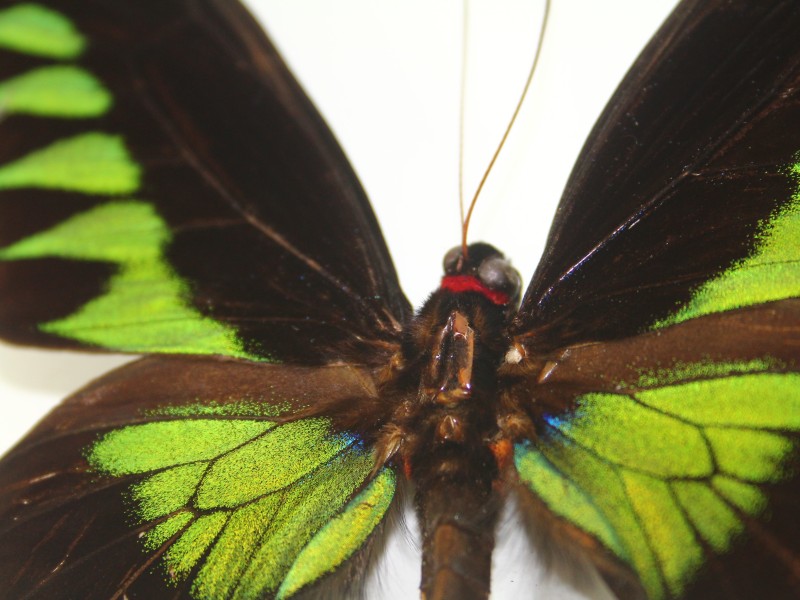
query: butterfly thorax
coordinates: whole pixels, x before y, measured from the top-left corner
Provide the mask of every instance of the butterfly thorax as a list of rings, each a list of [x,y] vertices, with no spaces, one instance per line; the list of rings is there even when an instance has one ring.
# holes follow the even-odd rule
[[[494,528],[499,504],[495,484],[504,467],[502,455],[496,448],[500,437],[497,396],[498,392],[497,370],[509,345],[506,323],[518,293],[515,288],[505,289],[492,279],[498,265],[505,269],[508,264],[499,252],[482,244],[472,246],[470,260],[448,267],[440,288],[428,300],[405,331],[401,367],[386,388],[399,402],[379,447],[396,449],[395,459],[416,486],[415,499],[423,533],[423,567],[422,590],[425,598],[486,598],[489,588],[491,553],[494,543]],[[490,260],[496,268],[488,270],[490,277],[480,276],[479,270]]]

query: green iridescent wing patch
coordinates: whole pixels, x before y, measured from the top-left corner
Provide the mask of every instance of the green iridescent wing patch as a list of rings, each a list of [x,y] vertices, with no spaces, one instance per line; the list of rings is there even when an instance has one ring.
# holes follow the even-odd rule
[[[5,113],[21,113],[45,117],[82,118],[101,116],[112,106],[112,96],[94,76],[84,70],[73,65],[56,65],[38,68],[0,83],[0,106]]]
[[[767,219],[761,223],[750,255],[734,264],[718,276],[702,284],[693,294],[692,298],[673,315],[656,323],[654,328],[661,328],[686,321],[696,317],[789,298],[800,297],[800,188],[792,199]],[[800,162],[787,166],[787,176],[797,182],[800,178]]]
[[[112,195],[134,193],[140,185],[140,169],[132,160],[121,137],[99,132],[91,132],[74,137],[56,141],[45,147],[32,152],[0,167],[0,189],[37,188],[80,192],[88,194],[102,194]]]
[[[128,491],[128,500],[136,526],[147,526],[141,542],[144,553],[158,553],[161,557],[159,567],[168,586],[190,581],[191,596],[199,600],[224,599],[287,598],[339,567],[357,551],[380,522],[394,497],[394,474],[386,468],[371,478],[375,457],[353,435],[332,433],[329,420],[315,417],[281,424],[265,419],[262,405],[242,403],[229,405],[223,410],[215,404],[182,407],[175,418],[128,426],[107,433],[87,450],[87,460],[96,474],[111,477],[142,476]],[[168,407],[150,414],[164,416],[175,413]]]
[[[746,518],[764,516],[769,504],[763,486],[783,482],[795,474],[790,468],[800,432],[800,372],[777,372],[782,366],[767,360],[747,363],[682,365],[674,370],[665,369],[643,375],[638,386],[615,393],[590,393],[579,396],[572,414],[548,420],[546,433],[538,445],[522,444],[516,447],[516,464],[522,480],[557,514],[597,537],[612,552],[636,571],[651,599],[679,597],[706,560],[706,552],[726,553],[744,531]]]
[[[78,195],[52,196],[51,203],[71,202],[84,196],[101,199],[101,203],[85,212],[78,212],[61,223],[0,248],[0,261],[60,259],[108,264],[114,272],[99,296],[65,317],[37,324],[39,331],[93,347],[128,352],[215,354],[257,360],[266,358],[246,351],[234,328],[205,316],[192,306],[191,286],[180,278],[164,256],[173,235],[153,203],[138,197],[142,183],[142,167],[132,158],[123,135],[92,128],[92,118],[99,123],[114,105],[113,95],[96,76],[75,63],[63,62],[38,67],[0,82],[0,112],[60,120],[87,119],[89,131],[54,140],[0,165],[0,190],[50,190],[56,192],[72,192]],[[65,61],[78,59],[88,44],[66,17],[51,9],[32,3],[17,5],[0,11],[0,48]]]
[[[21,443],[4,457],[0,477],[0,580],[7,597],[24,597],[33,585],[43,597],[58,597],[65,588],[75,598],[144,597],[179,597],[200,600],[287,598],[320,586],[325,589],[356,585],[395,494],[395,472],[375,464],[375,452],[364,438],[342,429],[337,416],[307,416],[320,402],[351,406],[368,401],[371,371],[350,366],[300,367],[204,357],[152,356],[134,362],[93,383],[57,407]],[[20,556],[18,539],[36,538],[22,568],[12,556]],[[45,507],[36,498],[47,498]]]
[[[75,28],[69,19],[56,11],[35,3],[21,3],[0,11],[0,47],[23,53],[55,59],[73,59],[80,55],[86,45],[86,41]]]

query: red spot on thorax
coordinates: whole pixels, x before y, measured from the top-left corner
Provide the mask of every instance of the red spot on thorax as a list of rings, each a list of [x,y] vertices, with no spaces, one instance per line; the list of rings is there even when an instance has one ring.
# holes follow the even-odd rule
[[[468,275],[452,275],[442,277],[440,289],[442,289],[457,293],[472,291],[477,292],[481,294],[495,304],[500,305],[508,304],[509,298],[507,294],[491,289],[486,286],[475,277]]]

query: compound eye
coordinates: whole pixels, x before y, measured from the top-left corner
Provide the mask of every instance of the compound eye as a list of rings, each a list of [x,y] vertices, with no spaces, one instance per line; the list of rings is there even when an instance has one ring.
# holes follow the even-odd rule
[[[444,256],[443,265],[445,273],[449,275],[455,273],[462,255],[462,246],[457,246],[450,249]]]
[[[482,283],[491,289],[501,291],[507,294],[509,298],[514,299],[518,298],[521,290],[522,281],[518,272],[513,268],[508,260],[499,256],[495,256],[487,259],[480,264],[477,273],[478,277]]]

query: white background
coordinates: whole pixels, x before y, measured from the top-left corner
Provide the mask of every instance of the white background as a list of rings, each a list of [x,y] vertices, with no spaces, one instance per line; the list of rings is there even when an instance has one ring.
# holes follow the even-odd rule
[[[328,1],[254,0],[250,3],[346,150],[372,201],[407,295],[417,307],[438,282],[442,253],[459,242],[457,190],[459,79],[462,24],[460,3],[454,0],[426,1],[348,0]],[[491,242],[509,255],[527,282],[539,257],[555,206],[577,153],[596,118],[624,72],[674,4],[674,0],[555,0],[540,66],[518,124],[476,210],[469,239]],[[466,189],[471,195],[511,113],[531,61],[542,10],[539,0],[478,1],[471,4],[465,171]],[[115,357],[23,350],[0,344],[1,448],[9,447],[62,397],[126,359]],[[517,539],[496,556],[495,598],[563,598],[582,597],[556,577],[542,575],[524,555]],[[418,581],[418,565],[410,565],[410,574],[395,569],[400,560],[393,557],[380,573],[382,591],[369,597],[414,598]]]

